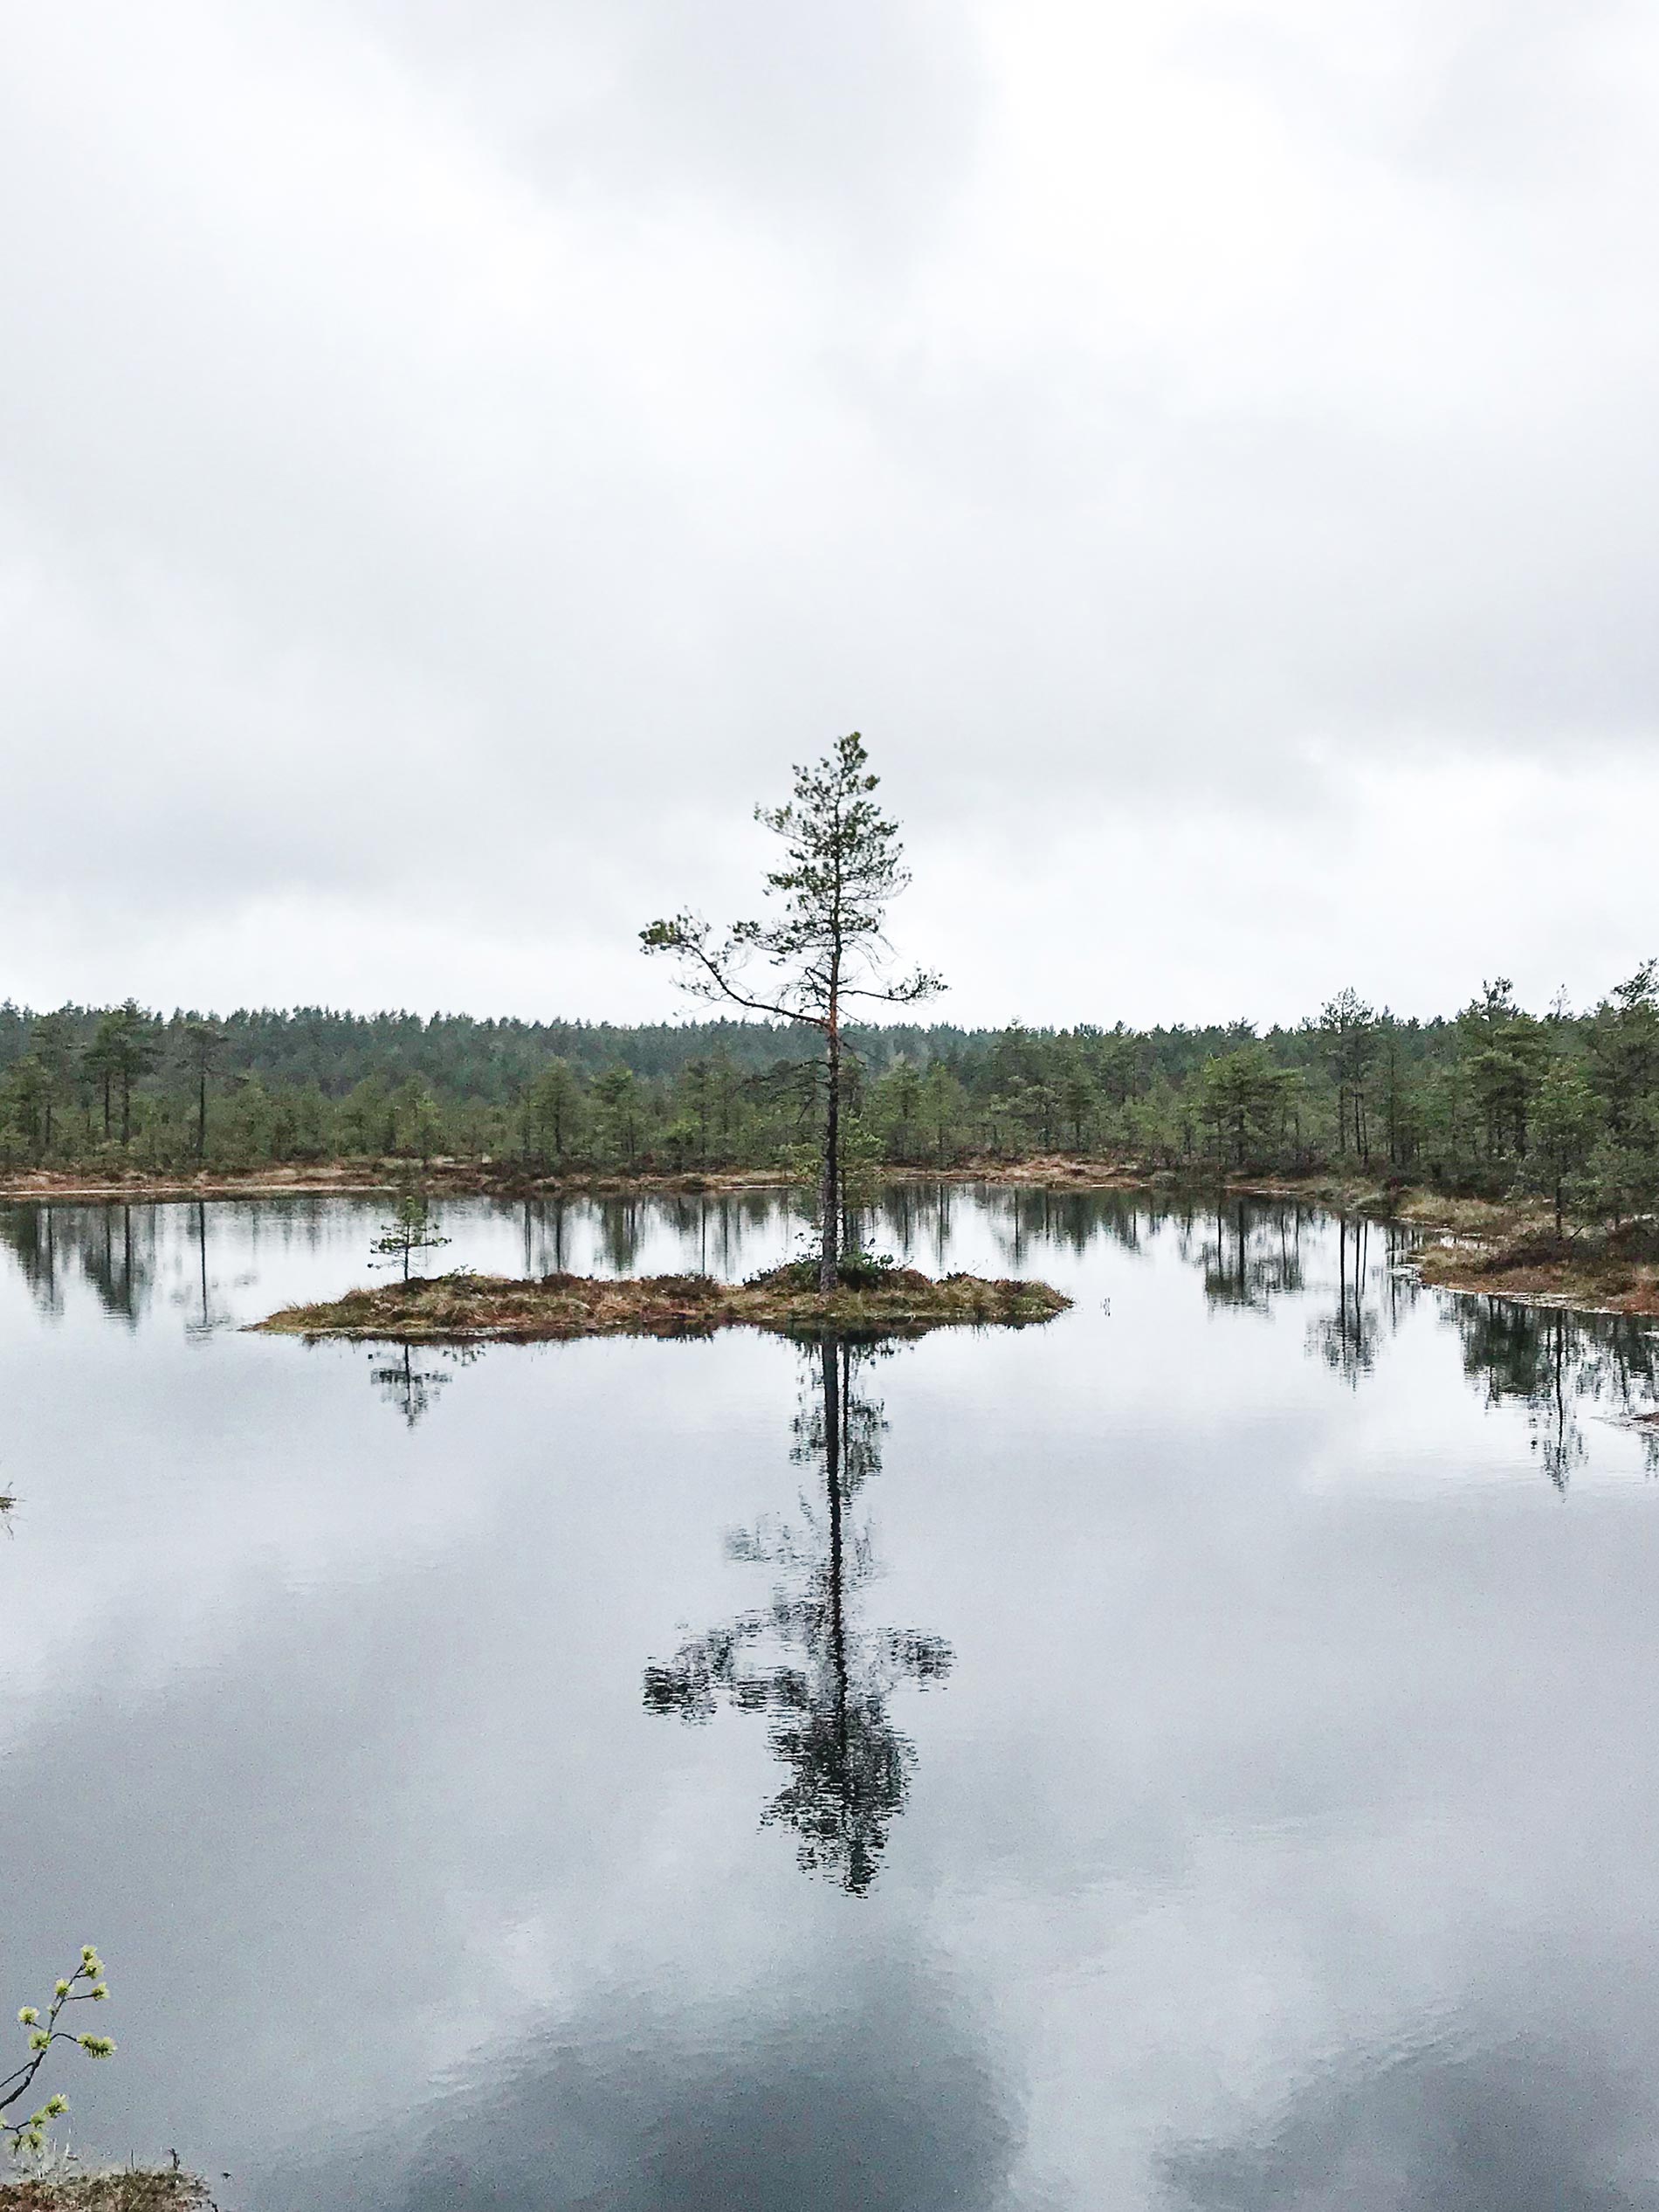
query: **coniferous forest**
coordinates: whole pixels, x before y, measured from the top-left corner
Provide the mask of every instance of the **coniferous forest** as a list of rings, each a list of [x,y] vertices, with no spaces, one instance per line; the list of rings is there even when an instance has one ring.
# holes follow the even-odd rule
[[[1401,1019],[1345,989],[1295,1027],[1000,1029],[898,1023],[850,1032],[848,1166],[952,1168],[1069,1156],[1175,1172],[1361,1176],[1486,1197],[1534,1192],[1579,1215],[1618,1222],[1659,1204],[1659,962],[1648,961],[1588,1010],[1528,1011],[1500,977],[1442,1019]],[[337,1160],[492,1160],[549,1175],[716,1171],[793,1165],[813,1147],[823,1072],[808,1038],[784,1024],[724,1021],[636,1026],[306,1010],[159,1014],[129,1002],[115,1008],[0,1009],[0,1166],[226,1171]]]

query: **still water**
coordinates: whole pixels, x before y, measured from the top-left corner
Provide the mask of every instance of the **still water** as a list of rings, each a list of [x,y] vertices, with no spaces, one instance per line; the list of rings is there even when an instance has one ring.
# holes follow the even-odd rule
[[[251,2211],[509,2212],[1561,2212],[1659,2204],[1659,1483],[1641,1415],[1659,1402],[1649,1333],[1421,1291],[1387,1234],[1279,1206],[1179,1213],[1135,1199],[914,1189],[889,1197],[873,1241],[924,1265],[1043,1274],[1077,1303],[1042,1329],[804,1350],[760,1334],[419,1354],[246,1336],[241,1322],[365,1278],[374,1201],[0,1209],[0,1485],[19,1497],[3,1540],[4,2004],[34,1997],[86,1940],[108,1960],[117,2059],[61,2071],[87,2150],[179,2153]],[[740,1200],[445,1208],[446,1264],[747,1273],[791,1250],[798,1228],[767,1194]]]

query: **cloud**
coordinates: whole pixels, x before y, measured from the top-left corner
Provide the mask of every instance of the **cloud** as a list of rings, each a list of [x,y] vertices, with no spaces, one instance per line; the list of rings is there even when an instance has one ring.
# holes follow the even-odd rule
[[[859,0],[848,10],[513,4],[259,10],[173,0],[143,16],[74,0],[19,27],[0,102],[0,185],[17,215],[0,246],[9,373],[0,394],[0,663],[9,690],[4,785],[17,821],[63,826],[11,842],[0,916],[16,995],[393,999],[623,1015],[668,1008],[665,980],[632,967],[631,931],[664,904],[742,912],[754,896],[747,808],[841,728],[862,727],[938,885],[985,859],[977,898],[926,915],[961,1018],[1099,1014],[1091,945],[1136,934],[1136,1011],[1189,1017],[1297,1011],[1306,964],[1179,858],[1217,815],[1264,849],[1353,841],[1354,791],[1394,778],[1452,845],[1489,853],[1496,902],[1589,989],[1642,953],[1640,875],[1611,885],[1605,928],[1536,877],[1525,834],[1490,841],[1543,775],[1609,820],[1650,768],[1659,683],[1651,622],[1659,468],[1649,406],[1659,344],[1638,279],[1655,175],[1659,37],[1630,6],[1320,10],[1305,0],[1189,0],[1157,12],[1063,0]],[[1309,912],[1325,990],[1366,968],[1394,1003],[1454,1003],[1485,917],[1454,879],[1435,887],[1443,952],[1419,961],[1380,905]],[[1066,927],[1022,925],[1015,890],[1034,844]],[[1113,902],[1123,851],[1164,851],[1144,907]],[[1187,927],[1239,952],[1208,972],[1161,949]],[[421,973],[397,949],[411,904],[447,950]],[[1394,853],[1380,823],[1358,862],[1380,887]],[[985,964],[981,910],[1000,898],[1002,954]]]

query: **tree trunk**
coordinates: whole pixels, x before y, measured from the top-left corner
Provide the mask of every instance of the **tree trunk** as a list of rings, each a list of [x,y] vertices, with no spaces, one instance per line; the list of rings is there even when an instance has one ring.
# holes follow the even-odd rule
[[[199,1161],[204,1158],[207,1117],[207,1073],[203,1069],[199,1075],[197,1131],[196,1135],[196,1154]]]
[[[839,1108],[840,1105],[841,1052],[836,999],[832,985],[827,1027],[827,1091],[821,1194],[822,1237],[819,1276],[820,1291],[827,1296],[837,1286],[840,1241]]]

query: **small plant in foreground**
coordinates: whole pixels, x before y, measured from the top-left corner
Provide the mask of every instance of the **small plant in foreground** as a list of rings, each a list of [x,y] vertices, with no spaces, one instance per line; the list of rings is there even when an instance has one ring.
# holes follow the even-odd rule
[[[17,2017],[28,2036],[30,2058],[0,2082],[0,2127],[14,2156],[27,2153],[38,2155],[45,2148],[47,2126],[66,2109],[67,2098],[55,2091],[25,2119],[13,2119],[5,2116],[27,2099],[54,2043],[75,2043],[89,2058],[100,2059],[112,2056],[116,2047],[109,2038],[87,2032],[78,2034],[58,2024],[67,2006],[82,2002],[100,2002],[108,1997],[102,1965],[93,1947],[86,1946],[72,1976],[58,1981],[44,2016],[37,2007],[24,2004]]]

